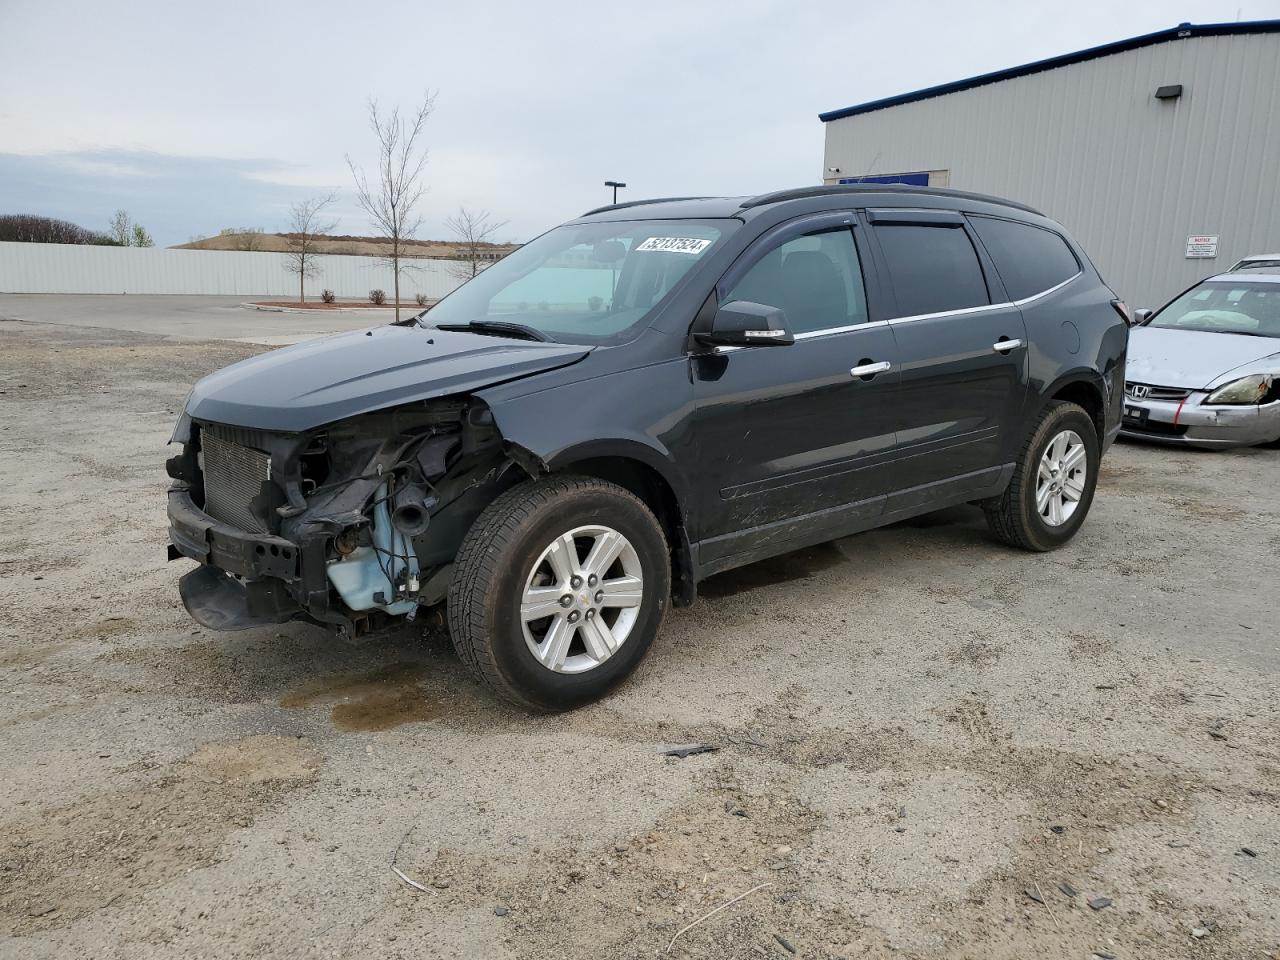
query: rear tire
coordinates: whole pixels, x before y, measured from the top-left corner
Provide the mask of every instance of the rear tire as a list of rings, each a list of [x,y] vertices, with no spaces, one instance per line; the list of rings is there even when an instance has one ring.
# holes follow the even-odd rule
[[[1042,411],[1032,426],[1024,443],[1011,480],[1004,493],[982,504],[990,528],[995,536],[1005,543],[1035,552],[1053,550],[1067,543],[1078,531],[1089,511],[1095,491],[1100,459],[1100,448],[1094,423],[1081,406],[1063,401],[1052,401]]]
[[[670,555],[661,525],[643,502],[621,486],[588,477],[558,476],[520,484],[496,499],[475,522],[460,548],[448,596],[448,620],[455,650],[476,677],[502,697],[525,708],[549,711],[569,709],[602,697],[627,677],[643,658],[661,626],[670,598]]]

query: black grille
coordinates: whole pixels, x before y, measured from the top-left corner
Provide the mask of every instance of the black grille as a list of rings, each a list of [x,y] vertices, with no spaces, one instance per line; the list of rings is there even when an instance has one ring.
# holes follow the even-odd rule
[[[215,430],[205,429],[201,435],[205,497],[205,511],[217,520],[244,531],[265,533],[270,532],[264,522],[253,514],[250,504],[261,492],[262,483],[270,478],[270,458],[266,453],[221,437]]]
[[[1125,394],[1133,399],[1147,399],[1163,401],[1176,401],[1186,399],[1191,393],[1190,389],[1143,384],[1132,382],[1125,382]],[[1139,397],[1135,395],[1134,388],[1139,388],[1146,391],[1145,396]]]
[[[1177,425],[1163,421],[1147,420],[1139,421],[1126,418],[1123,422],[1124,429],[1133,433],[1148,434],[1155,436],[1180,437],[1186,434],[1188,430],[1187,425]]]

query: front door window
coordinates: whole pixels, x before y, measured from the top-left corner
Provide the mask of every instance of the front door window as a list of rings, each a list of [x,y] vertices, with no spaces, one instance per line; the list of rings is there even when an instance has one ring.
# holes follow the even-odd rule
[[[793,238],[772,249],[735,283],[722,302],[744,300],[783,309],[792,332],[797,335],[863,323],[867,318],[866,300],[861,271],[852,233],[847,227]]]

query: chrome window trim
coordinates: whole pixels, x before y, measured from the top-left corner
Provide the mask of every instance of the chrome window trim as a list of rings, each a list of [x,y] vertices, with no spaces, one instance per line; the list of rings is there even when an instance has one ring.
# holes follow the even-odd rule
[[[1083,271],[1079,270],[1074,275],[1043,291],[1018,300],[1012,301],[1015,306],[1022,306],[1049,295],[1064,287],[1083,275]]]
[[[804,332],[794,336],[795,340],[806,340],[826,336],[850,332],[868,328],[886,326],[889,321],[882,320],[880,321],[872,321]]]
[[[890,321],[880,320],[809,331],[794,335],[794,341],[808,340],[826,336],[852,332],[868,328],[886,327]],[[712,352],[716,355],[721,355],[748,348],[744,346],[732,345],[722,345],[714,347]]]
[[[1053,286],[1036,294],[1014,301],[1006,301],[953,310],[891,318],[887,322],[891,324],[970,314],[991,310],[1013,307],[1021,307],[1047,296],[1064,287],[1084,274],[1082,270]]]
[[[954,316],[966,315],[1015,306],[1010,300],[1004,302],[987,304],[953,310],[891,318],[886,322],[893,324]]]

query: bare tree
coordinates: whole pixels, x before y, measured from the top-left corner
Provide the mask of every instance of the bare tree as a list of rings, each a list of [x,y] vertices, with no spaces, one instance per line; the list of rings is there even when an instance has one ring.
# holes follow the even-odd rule
[[[130,246],[133,238],[133,225],[126,210],[120,209],[115,214],[109,223],[108,236],[117,244],[121,246]]]
[[[287,235],[289,246],[286,256],[286,269],[299,277],[299,303],[305,303],[305,281],[319,273],[318,255],[318,240],[336,228],[336,221],[322,222],[321,215],[325,208],[334,202],[336,196],[332,192],[327,195],[302,201],[291,206],[290,231]]]
[[[400,281],[406,242],[412,239],[421,223],[417,208],[425,189],[421,177],[427,160],[427,148],[418,142],[434,104],[434,94],[427,93],[414,113],[402,116],[398,106],[388,114],[381,114],[375,101],[369,100],[369,121],[379,144],[376,176],[371,186],[362,168],[357,167],[350,156],[346,158],[356,186],[357,198],[376,228],[390,243],[390,254],[382,257],[393,269],[396,322],[400,319]]]
[[[445,225],[457,238],[460,256],[456,262],[450,265],[451,272],[459,279],[466,280],[475,276],[495,259],[493,236],[506,225],[509,221],[492,221],[488,210],[471,211],[461,206],[457,215],[446,218]]]

